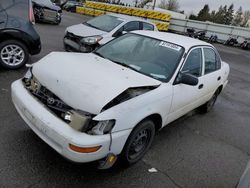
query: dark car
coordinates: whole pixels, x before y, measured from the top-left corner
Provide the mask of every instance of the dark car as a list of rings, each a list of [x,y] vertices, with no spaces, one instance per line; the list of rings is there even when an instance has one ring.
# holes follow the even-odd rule
[[[39,36],[33,27],[34,19],[33,10],[31,1],[25,0],[1,0],[0,3],[0,66],[4,68],[10,69],[14,69],[18,68],[22,66],[27,62],[29,58],[29,54],[34,55],[39,53],[41,49],[41,44]]]
[[[241,48],[246,50],[250,49],[250,38],[245,38],[243,42],[240,44]]]
[[[54,4],[49,0],[32,0],[33,4],[34,13],[36,22],[45,22],[57,24],[60,24],[61,20],[61,17],[62,11],[60,7]]]
[[[75,1],[68,1],[63,7],[64,10],[71,12],[76,12],[76,8],[77,6],[81,6],[83,5],[79,2]]]

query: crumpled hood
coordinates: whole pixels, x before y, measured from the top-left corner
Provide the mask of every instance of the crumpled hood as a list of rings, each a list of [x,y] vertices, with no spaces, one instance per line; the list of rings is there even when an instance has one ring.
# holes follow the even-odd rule
[[[146,76],[102,58],[94,54],[71,53],[61,52],[52,52],[33,66],[33,73],[40,83],[51,91],[67,104],[73,108],[82,110],[94,114],[98,114],[106,104],[116,97],[128,88],[132,87],[149,86],[153,86],[160,85],[161,82]]]
[[[35,3],[41,6],[41,7],[45,7],[56,11],[60,11],[62,9],[60,7],[55,5],[51,2],[44,2],[41,0],[33,0],[33,3]]]
[[[67,31],[74,34],[75,35],[83,37],[93,36],[98,35],[102,35],[107,33],[107,32],[93,28],[83,24],[79,24],[71,26],[66,29]]]

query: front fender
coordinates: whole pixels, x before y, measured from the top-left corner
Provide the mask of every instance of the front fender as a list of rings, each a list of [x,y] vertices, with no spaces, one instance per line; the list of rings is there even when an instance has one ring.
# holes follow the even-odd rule
[[[146,93],[119,104],[109,109],[108,109],[94,117],[94,120],[98,121],[105,120],[114,119],[116,120],[116,124],[112,131],[114,132],[134,128],[140,121],[153,114],[159,114],[162,119],[162,123],[161,128],[167,121],[167,116],[171,107],[172,95],[173,92],[171,84],[163,84],[155,89]]]

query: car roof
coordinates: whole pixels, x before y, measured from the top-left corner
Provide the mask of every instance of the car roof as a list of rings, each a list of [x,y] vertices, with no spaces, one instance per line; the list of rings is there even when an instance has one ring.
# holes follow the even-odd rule
[[[110,14],[106,14],[109,15],[120,18],[126,21],[140,21],[149,23],[154,25],[156,25],[148,20],[138,17],[132,16],[122,14],[108,13]]]
[[[187,50],[194,46],[209,46],[213,47],[212,45],[206,42],[200,40],[185,36],[182,35],[165,32],[161,32],[149,31],[141,30],[139,31],[135,31],[131,32],[134,33],[147,36],[153,38],[160,40],[167,41],[171,43],[179,45],[183,47]]]

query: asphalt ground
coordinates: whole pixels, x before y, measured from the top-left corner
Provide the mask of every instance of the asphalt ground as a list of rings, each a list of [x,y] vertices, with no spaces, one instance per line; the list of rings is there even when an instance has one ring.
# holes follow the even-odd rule
[[[0,69],[0,188],[19,187],[115,187],[187,187],[227,188],[234,187],[242,174],[249,159],[250,151],[250,52],[221,45],[216,45],[223,60],[229,63],[231,70],[229,78],[229,84],[220,96],[213,110],[207,114],[201,114],[195,111],[190,113],[164,128],[157,135],[150,150],[142,160],[129,168],[117,166],[109,170],[97,170],[94,164],[75,164],[65,160],[32,132],[17,113],[11,101],[10,85],[13,81],[22,77],[26,70],[26,67],[15,71],[8,71]],[[89,19],[89,17],[70,13],[64,13],[62,22],[59,26],[46,24],[39,24],[35,26],[41,37],[43,48],[41,54],[31,57],[30,62],[36,62],[51,51],[64,51],[62,40],[66,27]],[[157,172],[152,173],[147,170],[153,167],[157,169]]]

